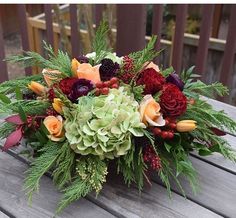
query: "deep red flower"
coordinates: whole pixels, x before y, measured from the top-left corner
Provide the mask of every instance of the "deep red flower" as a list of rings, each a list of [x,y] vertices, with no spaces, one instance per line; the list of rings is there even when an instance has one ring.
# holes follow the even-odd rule
[[[177,117],[181,115],[186,112],[187,106],[187,99],[185,95],[180,91],[178,87],[173,84],[169,83],[168,83],[163,86],[163,88],[162,93],[160,97],[160,104],[162,113],[167,117]]]
[[[59,82],[59,87],[61,90],[65,95],[69,95],[71,91],[72,87],[76,81],[77,82],[79,79],[74,77],[68,78],[70,77],[63,79]]]
[[[141,72],[140,76],[139,77],[136,82],[137,82],[137,85],[145,85],[144,92],[144,94],[150,94],[154,95],[155,94],[162,89],[162,85],[163,86],[165,82],[165,78],[158,72],[152,68],[148,68]]]

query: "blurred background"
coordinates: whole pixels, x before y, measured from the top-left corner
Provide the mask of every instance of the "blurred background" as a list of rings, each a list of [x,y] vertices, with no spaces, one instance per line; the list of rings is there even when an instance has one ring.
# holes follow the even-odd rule
[[[236,5],[215,4],[217,5],[202,5],[198,4],[184,5],[171,5],[167,4],[159,5],[123,5],[107,4],[93,5],[95,4],[71,5],[66,4],[60,5],[46,5],[40,4],[16,5],[0,4],[0,36],[2,34],[2,48],[5,52],[0,57],[7,56],[22,52],[22,50],[30,50],[38,52],[43,55],[42,42],[44,40],[52,44],[55,50],[60,49],[67,50],[71,57],[75,57],[81,54],[85,54],[92,51],[92,41],[98,24],[103,19],[107,20],[111,29],[108,42],[113,49],[120,55],[143,48],[152,34],[157,34],[159,38],[156,49],[164,49],[160,56],[156,61],[163,67],[174,66],[177,72],[188,68],[193,65],[196,65],[196,72],[202,75],[202,80],[207,83],[211,83],[215,81],[220,81],[230,87],[230,96],[224,99],[225,102],[236,105],[236,70],[235,57],[236,19],[231,18],[231,14],[236,13]],[[6,68],[7,75],[3,76],[1,80],[12,79],[25,75],[25,71],[19,66],[12,64],[7,64]],[[26,70],[26,74],[37,73],[42,69],[35,68]]]

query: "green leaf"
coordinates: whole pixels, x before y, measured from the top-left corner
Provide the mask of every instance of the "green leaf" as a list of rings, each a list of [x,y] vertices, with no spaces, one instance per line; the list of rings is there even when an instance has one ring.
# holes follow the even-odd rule
[[[174,72],[174,68],[172,66],[162,71],[161,72],[164,77],[166,77],[170,75],[170,74]]]
[[[23,95],[20,88],[17,86],[15,89],[16,99],[19,100],[23,100]]]
[[[165,142],[164,141],[164,145],[167,151],[170,152],[170,151],[172,147],[172,146]]]
[[[18,106],[18,110],[20,117],[23,122],[26,122],[27,120],[27,114],[26,116],[25,112],[20,104]]]
[[[12,103],[11,102],[11,100],[5,95],[1,93],[0,94],[0,99],[3,103],[8,104]]]

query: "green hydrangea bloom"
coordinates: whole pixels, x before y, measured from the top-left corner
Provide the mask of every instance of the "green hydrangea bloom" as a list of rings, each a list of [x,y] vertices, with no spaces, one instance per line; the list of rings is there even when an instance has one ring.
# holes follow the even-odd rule
[[[70,111],[66,108],[64,108],[64,115],[66,119],[64,126],[66,131],[65,135],[75,152],[85,155],[91,154],[100,156],[102,158],[112,158],[125,155],[132,145],[131,140],[132,135],[139,137],[143,136],[143,129],[145,126],[140,119],[140,115],[138,111],[138,104],[133,97],[129,95],[123,86],[118,89],[110,89],[109,95],[102,95],[95,97],[84,96],[79,99],[79,102],[76,106],[76,110]]]

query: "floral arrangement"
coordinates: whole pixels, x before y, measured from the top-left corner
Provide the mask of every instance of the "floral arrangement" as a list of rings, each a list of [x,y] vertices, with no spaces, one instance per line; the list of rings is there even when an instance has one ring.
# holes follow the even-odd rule
[[[143,50],[119,57],[106,46],[108,26],[104,21],[98,29],[93,44],[94,52],[71,60],[68,54],[60,50],[55,53],[50,45],[44,44],[47,59],[34,52],[27,52],[7,58],[7,61],[23,64],[24,67],[35,66],[42,68],[43,73],[5,82],[0,85],[0,111],[5,117],[4,121],[0,126],[0,137],[7,140],[1,148],[5,151],[17,145],[24,139],[24,151],[32,161],[25,180],[24,187],[31,200],[33,192],[39,190],[39,180],[46,172],[50,172],[55,185],[65,194],[58,206],[57,213],[74,201],[94,190],[99,193],[108,174],[110,164],[116,167],[118,174],[122,174],[126,184],[135,183],[140,191],[143,187],[145,182],[151,183],[150,172],[155,172],[166,186],[169,193],[171,193],[170,180],[174,180],[184,194],[179,178],[182,174],[188,179],[195,192],[197,184],[196,172],[189,158],[189,154],[193,151],[197,151],[199,155],[210,155],[214,152],[220,153],[225,157],[236,162],[236,155],[222,135],[236,131],[236,123],[223,112],[214,110],[201,95],[212,97],[216,94],[223,96],[229,91],[221,83],[205,84],[196,78],[199,76],[193,73],[193,67],[179,75],[175,73],[174,68],[162,69],[152,62],[159,54],[154,48],[157,36],[153,36]]]

